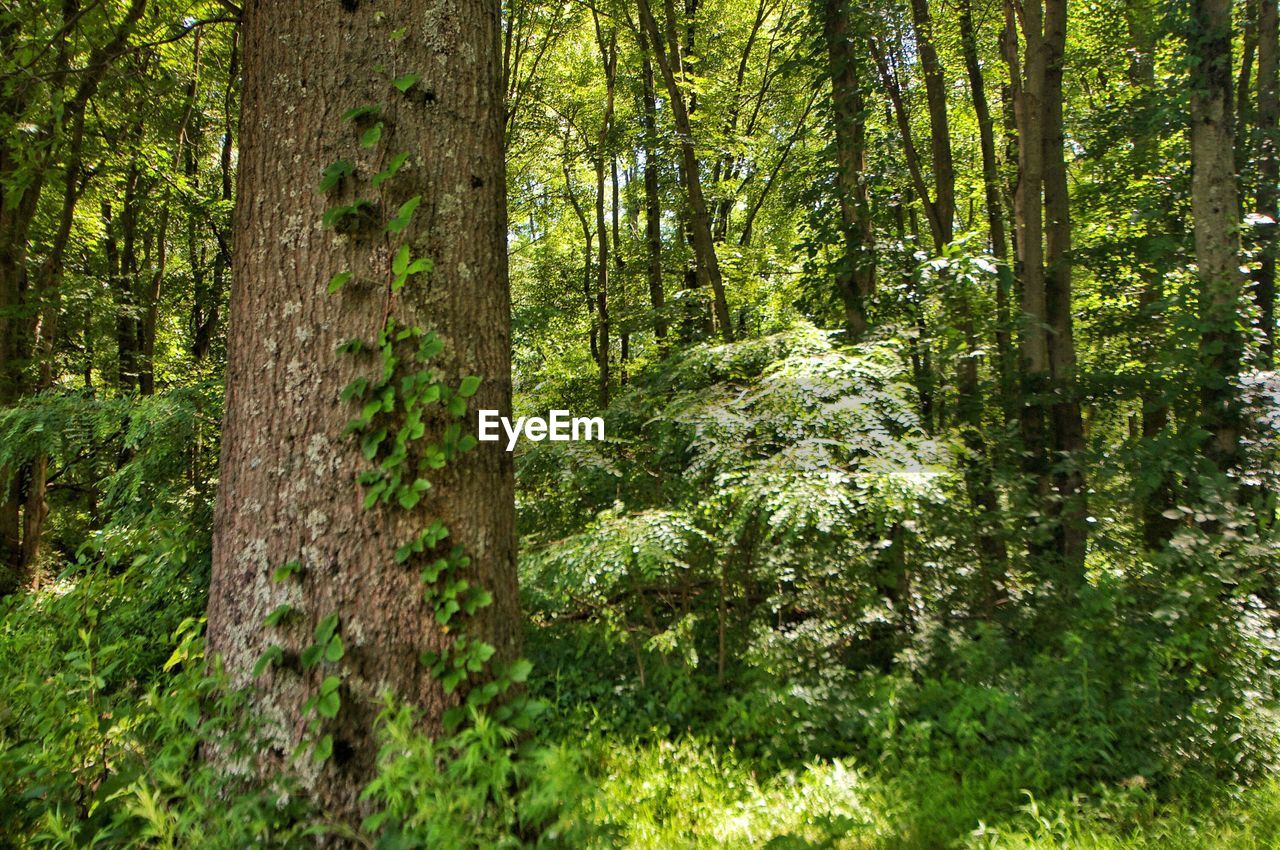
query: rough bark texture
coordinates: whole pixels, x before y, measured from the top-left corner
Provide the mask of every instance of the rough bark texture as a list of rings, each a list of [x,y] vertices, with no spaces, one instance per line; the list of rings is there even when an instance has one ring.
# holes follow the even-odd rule
[[[1243,285],[1239,252],[1239,211],[1233,158],[1234,138],[1232,119],[1231,0],[1195,0],[1189,46],[1192,60],[1191,91],[1192,216],[1194,221],[1194,245],[1200,285],[1202,385],[1201,412],[1203,426],[1210,436],[1206,450],[1221,472],[1231,471],[1237,463],[1240,432],[1240,410],[1233,382],[1240,368],[1243,342],[1236,326]]]
[[[337,612],[345,645],[341,712],[324,729],[335,739],[334,756],[320,769],[302,764],[315,802],[347,820],[359,814],[358,793],[372,773],[376,749],[372,726],[382,692],[389,690],[424,710],[427,732],[436,732],[442,711],[453,702],[418,659],[423,650],[440,651],[450,639],[435,623],[417,572],[394,563],[392,551],[433,518],[442,519],[473,560],[465,577],[493,592],[494,603],[466,626],[467,633],[496,645],[498,660],[515,656],[519,631],[514,565],[513,475],[510,454],[486,442],[433,475],[434,487],[414,510],[363,508],[355,477],[366,465],[353,441],[341,434],[353,411],[338,395],[351,378],[378,368],[376,361],[334,352],[348,338],[373,338],[387,313],[440,334],[446,346],[435,371],[454,386],[466,374],[485,379],[469,410],[510,407],[510,330],[506,256],[499,4],[482,0],[388,0],[379,4],[256,0],[244,4],[244,92],[229,338],[227,394],[208,621],[209,657],[222,659],[234,685],[250,686],[250,706],[268,722],[274,744],[258,754],[256,769],[266,771],[287,760],[306,727],[301,708],[324,674],[289,664],[272,666],[253,682],[250,668],[272,642],[295,654],[309,644],[318,620]],[[387,214],[418,193],[423,203],[403,235],[418,256],[433,257],[436,270],[389,297],[382,215],[365,231],[342,235],[320,225],[326,206],[370,194],[368,179],[397,151],[411,151],[410,160],[378,199]],[[384,138],[373,151],[362,150],[346,110],[367,104],[383,104]],[[355,163],[357,172],[328,197],[316,189],[323,168],[341,157]],[[287,628],[264,628],[263,617],[284,602],[300,609]],[[300,577],[273,583],[272,570],[296,558],[304,567]],[[422,77],[404,96],[389,86],[389,77],[413,72]],[[326,282],[345,269],[355,276],[339,294],[326,296]]]

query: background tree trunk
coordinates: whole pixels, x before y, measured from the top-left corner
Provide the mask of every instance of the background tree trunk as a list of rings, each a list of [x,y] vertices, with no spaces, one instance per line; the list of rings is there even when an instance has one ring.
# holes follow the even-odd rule
[[[1240,271],[1239,240],[1240,218],[1233,157],[1231,15],[1231,0],[1194,0],[1193,25],[1189,36],[1192,65],[1191,84],[1192,210],[1195,252],[1200,282],[1202,388],[1201,393],[1201,423],[1210,436],[1206,450],[1221,472],[1228,472],[1237,465],[1241,413],[1233,381],[1240,368],[1243,343],[1236,326],[1243,282]]]

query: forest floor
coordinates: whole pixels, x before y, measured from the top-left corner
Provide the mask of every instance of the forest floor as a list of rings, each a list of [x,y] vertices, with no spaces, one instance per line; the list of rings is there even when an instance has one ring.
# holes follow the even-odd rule
[[[948,847],[1020,850],[1059,848],[1066,850],[1182,850],[1257,850],[1280,847],[1280,781],[1193,808],[1159,803],[1141,787],[1122,788],[1102,795],[1046,803],[1023,796],[1025,803],[1014,813],[983,817],[986,797],[945,776],[886,776],[860,770],[846,761],[815,762],[801,770],[767,774],[723,751],[693,742],[614,747],[597,740],[595,817],[620,829],[621,846],[638,850],[682,850],[696,848],[887,850]]]

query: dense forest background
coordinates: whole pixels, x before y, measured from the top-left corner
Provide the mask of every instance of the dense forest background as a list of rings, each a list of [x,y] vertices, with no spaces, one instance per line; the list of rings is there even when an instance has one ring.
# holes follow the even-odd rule
[[[1274,369],[1280,114],[1276,0],[665,0],[411,0],[319,2],[0,1],[0,847],[930,847],[1280,847],[1277,504],[1280,379]],[[522,416],[562,409],[606,419],[604,442],[522,442],[514,454],[514,561],[510,459],[468,437],[476,405],[507,408]],[[334,345],[377,366],[346,369]]]

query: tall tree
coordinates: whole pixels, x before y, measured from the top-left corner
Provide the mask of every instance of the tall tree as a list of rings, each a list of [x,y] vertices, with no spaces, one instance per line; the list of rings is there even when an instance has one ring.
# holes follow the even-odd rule
[[[638,0],[640,26],[645,28],[653,49],[653,55],[664,82],[681,152],[681,175],[686,193],[689,210],[689,234],[694,253],[699,286],[709,287],[712,293],[712,312],[719,334],[727,341],[732,340],[733,335],[724,283],[711,229],[711,216],[702,185],[701,168],[694,141],[694,132],[690,116],[692,97],[681,86],[684,69],[673,2],[664,2],[667,31],[665,37],[659,29],[648,0]]]
[[[451,417],[428,406],[412,421],[406,411],[418,372],[369,352],[337,353],[340,343],[378,336],[391,318],[412,337],[414,325],[438,335],[441,346],[429,366],[445,387],[460,387],[466,375],[483,377],[472,407],[509,410],[511,392],[499,3],[485,0],[391,0],[379,4],[344,2],[319,15],[311,2],[245,3],[243,27],[244,88],[228,357],[227,394],[208,619],[209,657],[222,659],[234,685],[251,685],[250,706],[265,720],[272,743],[256,757],[260,771],[280,765],[304,738],[324,764],[306,772],[310,795],[323,808],[349,820],[359,813],[358,793],[372,774],[377,748],[371,728],[385,690],[421,708],[428,733],[440,732],[443,713],[466,694],[447,687],[419,658],[465,651],[459,637],[493,646],[498,661],[517,653],[519,629],[514,567],[513,473],[510,455],[487,443],[434,469]],[[426,557],[442,546],[465,580],[492,594],[492,603],[464,622],[441,626],[417,569],[396,550],[416,539]],[[401,432],[406,481],[395,485],[365,459],[387,445],[387,432],[355,441],[343,434],[352,417],[379,417],[392,434]],[[393,373],[379,414],[339,400],[351,381],[376,382],[386,369]],[[328,666],[307,663],[307,646],[338,638],[345,648]],[[371,476],[397,492],[401,509],[381,503]],[[394,255],[434,260],[430,281],[415,262],[405,267]],[[273,644],[283,649],[254,679],[254,665]],[[331,230],[320,225],[328,210],[346,209]],[[430,537],[434,519],[449,529],[445,542]],[[325,290],[343,272],[352,276],[334,295]],[[416,473],[431,478],[430,490],[410,485]],[[328,192],[302,179],[324,175]],[[289,577],[272,581],[283,564]]]
[[[875,286],[875,245],[866,174],[866,106],[859,51],[854,43],[848,4],[840,0],[821,0],[820,13],[830,79],[836,155],[836,180],[845,253],[837,265],[835,276],[836,288],[844,307],[846,331],[851,339],[859,338],[867,329],[866,308]]]
[[[1243,284],[1240,268],[1239,241],[1240,216],[1233,155],[1234,137],[1232,118],[1232,5],[1230,0],[1194,0],[1188,43],[1191,64],[1191,105],[1192,209],[1195,254],[1200,284],[1201,338],[1201,424],[1209,435],[1207,453],[1221,472],[1229,472],[1238,462],[1241,410],[1233,382],[1240,369],[1244,344],[1237,327]]]

